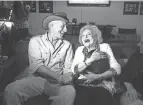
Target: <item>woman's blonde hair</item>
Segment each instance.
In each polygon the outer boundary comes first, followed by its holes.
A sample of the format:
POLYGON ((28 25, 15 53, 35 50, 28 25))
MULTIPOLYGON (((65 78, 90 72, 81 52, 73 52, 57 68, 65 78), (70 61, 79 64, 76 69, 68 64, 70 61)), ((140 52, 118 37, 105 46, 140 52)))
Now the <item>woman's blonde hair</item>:
POLYGON ((93 39, 97 39, 99 43, 99 44, 103 43, 102 33, 101 32, 98 28, 97 26, 93 25, 89 25, 91 24, 83 26, 80 30, 79 38, 79 42, 82 46, 83 45, 82 40, 82 35, 84 31, 88 29, 89 30, 91 31, 93 39))

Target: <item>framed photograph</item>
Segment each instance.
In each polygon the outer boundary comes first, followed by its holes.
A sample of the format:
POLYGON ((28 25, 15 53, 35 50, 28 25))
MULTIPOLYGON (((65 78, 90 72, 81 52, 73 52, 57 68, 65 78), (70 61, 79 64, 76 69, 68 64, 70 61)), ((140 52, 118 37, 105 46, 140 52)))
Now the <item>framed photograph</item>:
POLYGON ((42 13, 53 13, 53 1, 39 1, 39 12, 42 13))
POLYGON ((140 15, 143 15, 143 2, 141 2, 140 7, 140 15))
POLYGON ((36 12, 36 1, 24 1, 24 5, 28 4, 30 7, 30 12, 36 12))
POLYGON ((137 15, 139 10, 139 2, 133 2, 135 1, 131 2, 133 1, 129 2, 124 2, 124 6, 123 13, 125 15, 137 15))
POLYGON ((4 2, 5 1, 0 1, 0 8, 5 7, 4 2))

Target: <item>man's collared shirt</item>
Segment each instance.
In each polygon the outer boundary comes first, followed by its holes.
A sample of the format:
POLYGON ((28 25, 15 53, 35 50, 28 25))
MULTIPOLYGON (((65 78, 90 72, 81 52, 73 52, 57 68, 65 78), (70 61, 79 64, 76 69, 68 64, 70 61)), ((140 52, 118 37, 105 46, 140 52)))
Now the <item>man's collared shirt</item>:
POLYGON ((43 65, 49 68, 53 71, 60 73, 62 73, 71 72, 70 67, 71 69, 71 65, 73 58, 73 53, 72 46, 68 41, 64 40, 59 40, 53 47, 53 45, 50 41, 48 37, 47 32, 46 34, 38 36, 32 37, 29 43, 29 57, 30 69, 32 73, 35 73, 38 68, 43 65))

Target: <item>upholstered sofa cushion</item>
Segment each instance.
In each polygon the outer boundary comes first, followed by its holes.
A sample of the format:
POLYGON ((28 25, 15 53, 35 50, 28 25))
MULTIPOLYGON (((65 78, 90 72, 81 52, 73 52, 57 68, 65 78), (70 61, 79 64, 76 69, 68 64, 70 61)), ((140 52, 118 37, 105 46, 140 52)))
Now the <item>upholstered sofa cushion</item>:
POLYGON ((29 64, 28 53, 28 49, 29 39, 23 41, 21 41, 16 44, 16 55, 15 60, 16 58, 16 67, 17 73, 19 73, 23 71, 29 64))
POLYGON ((119 28, 118 32, 119 30, 119 33, 124 34, 136 34, 136 28, 131 29, 123 28, 119 28))
POLYGON ((114 39, 110 40, 115 42, 116 41, 128 42, 135 41, 133 42, 138 41, 140 40, 140 36, 139 36, 136 34, 120 34, 116 35, 114 39))

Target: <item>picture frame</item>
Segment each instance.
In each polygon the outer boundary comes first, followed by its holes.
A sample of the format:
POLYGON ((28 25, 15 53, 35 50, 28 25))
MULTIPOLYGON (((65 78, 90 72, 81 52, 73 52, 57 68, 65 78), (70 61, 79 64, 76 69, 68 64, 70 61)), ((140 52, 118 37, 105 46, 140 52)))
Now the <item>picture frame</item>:
POLYGON ((53 13, 53 1, 39 1, 39 13, 53 13))
POLYGON ((4 2, 5 1, 0 1, 0 8, 5 7, 4 2))
POLYGON ((124 1, 124 5, 123 14, 126 15, 137 15, 139 10, 139 2, 135 2, 137 1, 133 2, 135 1, 127 2, 129 1, 125 2, 124 1))
POLYGON ((140 15, 143 15, 143 0, 140 4, 140 15))
POLYGON ((30 12, 36 12, 36 1, 24 1, 24 5, 28 4, 30 7, 30 12))

